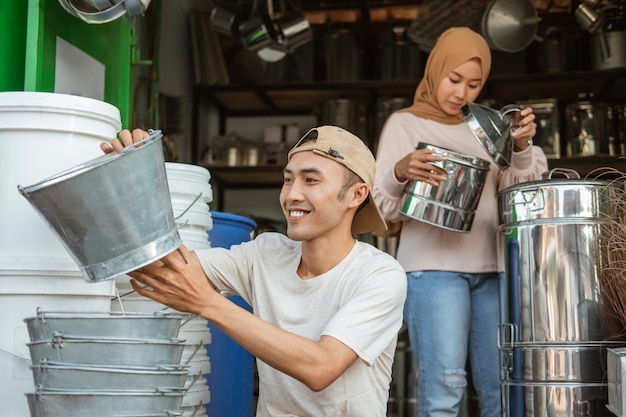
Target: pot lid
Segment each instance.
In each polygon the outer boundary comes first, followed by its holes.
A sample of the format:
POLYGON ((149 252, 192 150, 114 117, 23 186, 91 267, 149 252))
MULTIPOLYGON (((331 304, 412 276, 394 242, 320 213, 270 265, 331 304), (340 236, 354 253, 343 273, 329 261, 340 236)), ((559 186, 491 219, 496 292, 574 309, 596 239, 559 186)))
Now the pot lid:
POLYGON ((510 104, 503 107, 499 111, 483 105, 468 102, 459 109, 466 123, 475 137, 483 147, 490 157, 501 170, 507 169, 510 165, 513 148, 510 133, 515 113, 519 112, 520 108, 516 105, 510 104))

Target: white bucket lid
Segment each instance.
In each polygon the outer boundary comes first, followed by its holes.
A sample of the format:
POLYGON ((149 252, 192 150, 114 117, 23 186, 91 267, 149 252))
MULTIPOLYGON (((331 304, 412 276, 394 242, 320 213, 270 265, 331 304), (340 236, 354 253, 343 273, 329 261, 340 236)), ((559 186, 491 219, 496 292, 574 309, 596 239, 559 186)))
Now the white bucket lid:
MULTIPOLYGON (((29 92, 17 91, 15 92, 0 92, 0 113, 14 112, 19 113, 26 113, 30 112, 40 114, 44 113, 86 115, 93 120, 100 120, 115 127, 118 132, 121 128, 121 121, 120 112, 118 108, 106 102, 86 97, 66 94, 43 92, 29 92)), ((15 127, 29 129, 37 127, 30 123, 24 123, 22 119, 17 117, 1 117, 0 122, 0 128, 15 127)), ((52 126, 42 126, 49 130, 53 128, 52 126)), ((65 118, 60 120, 66 122, 65 118)))

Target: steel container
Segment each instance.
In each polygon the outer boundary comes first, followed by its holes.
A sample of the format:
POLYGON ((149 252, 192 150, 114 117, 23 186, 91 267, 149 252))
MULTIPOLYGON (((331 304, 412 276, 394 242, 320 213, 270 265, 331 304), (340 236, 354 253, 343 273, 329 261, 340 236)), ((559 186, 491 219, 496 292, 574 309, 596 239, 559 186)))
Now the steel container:
POLYGON ((86 282, 102 281, 135 270, 164 256, 179 247, 182 243, 174 219, 167 179, 160 131, 156 131, 142 141, 126 147, 119 153, 110 153, 69 169, 29 186, 18 185, 18 190, 44 218, 56 233, 80 269, 86 282))
POLYGON ((152 340, 147 339, 83 338, 60 335, 56 335, 48 340, 27 343, 32 363, 37 366, 44 358, 51 361, 66 363, 76 363, 96 365, 140 366, 179 365, 185 345, 179 339, 165 340, 158 339, 152 340))
POLYGON ((184 315, 169 312, 141 313, 101 312, 87 312, 83 313, 77 312, 43 311, 37 309, 37 316, 25 318, 24 322, 26 323, 31 342, 51 339, 56 334, 71 336, 98 338, 116 338, 129 339, 136 338, 159 339, 169 339, 177 337, 184 315))
POLYGON ((596 179, 582 180, 574 170, 556 169, 543 174, 541 180, 514 185, 498 193, 501 248, 504 252, 506 279, 501 302, 501 325, 499 333, 506 412, 512 417, 558 417, 603 415, 606 402, 606 349, 622 344, 610 341, 610 335, 603 325, 607 321, 603 311, 600 276, 603 256, 602 232, 603 224, 611 213, 611 182, 596 179))
POLYGON ((180 392, 142 392, 120 391, 99 392, 95 391, 45 390, 39 390, 34 393, 25 393, 32 417, 94 417, 113 416, 136 417, 155 417, 181 415, 179 412, 184 394, 180 392))
POLYGON ((432 162, 432 164, 446 171, 447 179, 434 186, 422 181, 410 181, 405 190, 400 212, 409 217, 438 227, 457 232, 470 232, 476 209, 480 200, 486 176, 490 168, 488 161, 472 156, 466 155, 425 143, 420 143, 416 149, 424 148, 433 150, 436 154, 443 157, 442 161, 432 162))
POLYGON ((47 389, 110 391, 120 390, 129 391, 148 391, 174 389, 183 390, 189 373, 189 367, 178 365, 164 365, 153 367, 96 365, 74 364, 42 360, 36 365, 32 366, 33 380, 35 385, 47 389))

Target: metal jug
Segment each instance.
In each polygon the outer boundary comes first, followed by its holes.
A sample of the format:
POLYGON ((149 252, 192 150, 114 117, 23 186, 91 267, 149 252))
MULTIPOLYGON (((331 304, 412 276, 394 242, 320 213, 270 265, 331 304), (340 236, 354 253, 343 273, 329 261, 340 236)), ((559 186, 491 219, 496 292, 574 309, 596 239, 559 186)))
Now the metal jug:
POLYGON ((520 110, 519 106, 514 104, 509 104, 498 110, 482 105, 468 102, 460 108, 460 111, 475 137, 500 169, 507 169, 510 165, 511 157, 513 149, 510 136, 511 128, 515 128, 516 118, 520 110))

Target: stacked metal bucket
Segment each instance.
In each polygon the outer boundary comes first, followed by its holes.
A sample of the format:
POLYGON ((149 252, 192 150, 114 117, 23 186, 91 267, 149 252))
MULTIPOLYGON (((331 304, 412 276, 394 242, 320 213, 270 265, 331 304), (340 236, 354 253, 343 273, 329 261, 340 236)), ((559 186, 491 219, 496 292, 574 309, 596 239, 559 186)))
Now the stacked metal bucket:
POLYGON ((607 325, 609 318, 604 311, 600 279, 602 267, 602 224, 611 213, 610 184, 605 181, 589 179, 581 180, 576 172, 558 169, 546 173, 542 180, 514 186, 499 192, 501 241, 506 261, 506 278, 501 300, 503 324, 500 329, 500 349, 503 368, 502 388, 506 417, 573 417, 611 415, 607 410, 607 349, 624 345, 614 341, 607 325))
MULTIPOLYGON (((202 167, 190 164, 166 162, 166 171, 173 212, 181 239, 186 247, 191 250, 210 247, 207 233, 212 227, 212 220, 208 205, 213 197, 209 171, 202 167)), ((186 388, 181 405, 182 417, 206 417, 206 404, 210 403, 211 397, 206 375, 211 372, 211 365, 206 346, 212 342, 211 333, 206 320, 192 315, 185 315, 178 334, 184 346, 180 363, 189 369, 186 381, 186 388)), ((118 297, 111 300, 111 311, 143 313, 168 312, 176 312, 159 303, 135 293, 130 285, 128 276, 116 277, 115 282, 118 297)))
POLYGON ((48 312, 38 310, 35 316, 24 319, 31 340, 28 344, 32 363, 32 371, 35 391, 26 394, 31 417, 99 417, 105 415, 144 416, 165 416, 182 415, 181 407, 184 394, 188 389, 186 382, 189 369, 180 365, 184 344, 177 337, 184 315, 171 313, 139 314, 48 312))

